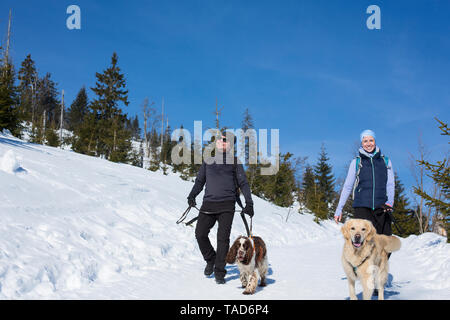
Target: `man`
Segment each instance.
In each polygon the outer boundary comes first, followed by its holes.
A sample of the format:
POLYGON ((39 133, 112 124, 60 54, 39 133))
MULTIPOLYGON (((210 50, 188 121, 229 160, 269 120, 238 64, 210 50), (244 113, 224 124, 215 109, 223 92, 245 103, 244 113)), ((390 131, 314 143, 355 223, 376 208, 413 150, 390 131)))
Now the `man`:
POLYGON ((225 259, 229 249, 230 235, 234 215, 237 190, 237 186, 241 190, 244 196, 246 205, 242 211, 252 217, 254 213, 253 208, 253 203, 249 186, 242 164, 234 164, 236 159, 230 151, 232 145, 235 141, 234 135, 229 132, 226 134, 222 131, 216 139, 216 154, 212 163, 208 165, 204 160, 196 178, 195 183, 188 197, 188 202, 189 206, 196 206, 195 198, 202 190, 204 185, 206 184, 203 200, 196 226, 195 234, 201 252, 206 263, 204 274, 209 277, 214 271, 216 284, 225 284, 226 264, 225 259), (210 242, 208 235, 211 229, 218 221, 217 242, 217 251, 215 251, 210 242))

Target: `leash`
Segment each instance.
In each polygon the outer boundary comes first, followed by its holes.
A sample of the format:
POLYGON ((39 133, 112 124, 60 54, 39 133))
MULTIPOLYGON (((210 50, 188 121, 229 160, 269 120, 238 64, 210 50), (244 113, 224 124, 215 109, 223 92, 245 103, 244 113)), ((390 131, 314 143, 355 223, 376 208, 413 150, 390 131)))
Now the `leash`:
MULTIPOLYGON (((252 223, 253 219, 254 218, 250 217, 250 228, 243 212, 243 207, 241 202, 239 198, 238 204, 241 208, 241 210, 234 211, 236 212, 240 212, 241 217, 243 221, 247 234, 247 235, 251 242, 253 249, 254 254, 256 250, 256 248, 253 237, 252 230, 252 223)), ((181 217, 177 220, 176 224, 180 224, 181 223, 186 219, 188 214, 193 207, 199 211, 200 212, 207 214, 214 214, 217 212, 210 212, 202 211, 198 208, 195 206, 189 206, 183 213, 181 217)), ((189 226, 197 220, 198 220, 199 216, 197 216, 185 223, 186 226, 189 226)))
MULTIPOLYGON (((195 206, 189 206, 183 213, 176 223, 176 224, 180 224, 181 223, 186 219, 189 212, 190 212, 191 208, 194 208, 198 210, 199 212, 207 214, 216 214, 220 212, 213 212, 203 211, 198 208, 195 206)), ((198 220, 199 216, 197 216, 187 222, 183 223, 187 226, 189 226, 197 220, 198 220)), ((246 226, 247 231, 248 235, 250 231, 249 232, 247 221, 246 222, 243 212, 242 214, 242 210, 238 210, 234 212, 240 212, 246 226)))
POLYGON ((177 220, 176 224, 178 224, 184 221, 186 218, 188 214, 192 207, 190 205, 183 213, 181 217, 177 220))
POLYGON ((245 215, 242 211, 243 211, 243 206, 239 196, 238 198, 237 196, 237 201, 236 201, 241 208, 241 217, 245 226, 248 238, 249 238, 253 248, 253 252, 255 255, 256 249, 256 248, 253 237, 252 230, 252 225, 253 217, 250 217, 250 228, 248 225, 245 215))
MULTIPOLYGON (((393 212, 391 215, 391 218, 395 228, 399 231, 401 235, 405 234, 404 230, 401 228, 400 227, 398 224, 399 221, 394 217, 393 212)), ((413 210, 408 210, 410 211, 402 212, 402 214, 406 214, 415 213, 415 211, 413 210)), ((405 219, 400 221, 401 222, 406 222, 409 218, 405 219)))
POLYGON ((393 215, 391 217, 395 228, 399 231, 401 235, 405 234, 404 230, 398 226, 400 225, 397 224, 397 222, 393 215))
POLYGON ((354 273, 356 277, 358 276, 357 273, 357 268, 361 266, 371 255, 375 247, 376 246, 373 246, 369 254, 363 259, 361 263, 356 266, 353 266, 351 263, 347 261, 347 263, 349 263, 352 268, 354 273))
POLYGON ((250 219, 250 229, 247 222, 247 221, 245 217, 245 214, 241 212, 241 217, 243 221, 247 234, 247 236, 251 238, 252 236, 252 216, 250 219))

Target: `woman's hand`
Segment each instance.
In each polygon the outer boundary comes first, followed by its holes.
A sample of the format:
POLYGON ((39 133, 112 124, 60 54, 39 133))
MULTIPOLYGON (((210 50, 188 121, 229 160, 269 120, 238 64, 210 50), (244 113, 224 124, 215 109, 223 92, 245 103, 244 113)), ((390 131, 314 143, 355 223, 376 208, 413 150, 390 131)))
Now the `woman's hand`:
POLYGON ((384 206, 383 204, 383 208, 382 206, 384 212, 387 213, 392 213, 393 211, 393 209, 391 205, 387 203, 384 206))
POLYGON ((335 221, 338 225, 338 221, 341 222, 342 214, 338 215, 340 216, 336 216, 335 214, 334 219, 335 221))

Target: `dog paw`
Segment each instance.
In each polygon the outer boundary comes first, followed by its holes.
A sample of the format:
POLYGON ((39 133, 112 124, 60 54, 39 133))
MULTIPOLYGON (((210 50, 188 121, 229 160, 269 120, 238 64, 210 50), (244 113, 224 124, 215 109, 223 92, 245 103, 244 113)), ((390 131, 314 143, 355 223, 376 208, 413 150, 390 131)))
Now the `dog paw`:
POLYGON ((242 293, 245 295, 250 295, 254 293, 255 292, 253 292, 249 290, 246 290, 242 293))
POLYGON ((265 281, 261 281, 259 285, 261 287, 265 287, 267 285, 265 281))

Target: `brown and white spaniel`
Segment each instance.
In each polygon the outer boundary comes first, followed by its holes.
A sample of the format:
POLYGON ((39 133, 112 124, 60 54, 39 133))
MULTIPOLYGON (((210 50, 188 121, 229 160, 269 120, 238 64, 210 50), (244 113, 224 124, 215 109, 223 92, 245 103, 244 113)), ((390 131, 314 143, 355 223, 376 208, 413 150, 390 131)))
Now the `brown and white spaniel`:
POLYGON ((235 240, 227 255, 226 260, 227 263, 232 264, 236 263, 240 272, 240 278, 243 288, 245 288, 243 294, 254 294, 258 283, 258 276, 256 271, 258 271, 260 278, 260 282, 259 286, 266 286, 266 276, 268 269, 268 263, 266 246, 263 240, 259 237, 254 236, 252 238, 241 236, 235 240))

